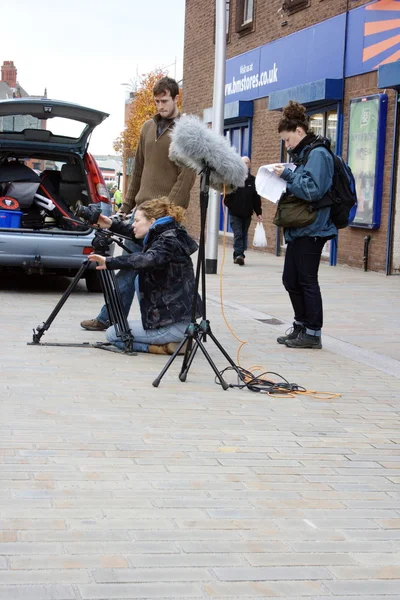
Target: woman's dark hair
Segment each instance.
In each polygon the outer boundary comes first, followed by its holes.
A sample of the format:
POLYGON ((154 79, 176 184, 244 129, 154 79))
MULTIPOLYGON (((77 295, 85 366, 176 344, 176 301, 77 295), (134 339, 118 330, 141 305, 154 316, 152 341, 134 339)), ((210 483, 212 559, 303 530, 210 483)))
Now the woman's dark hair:
POLYGON ((153 89, 153 95, 159 95, 167 93, 169 91, 173 100, 179 93, 179 87, 177 82, 173 79, 166 76, 157 81, 153 89))
POLYGON ((307 135, 309 131, 309 120, 306 114, 306 108, 298 102, 292 100, 283 108, 283 113, 278 126, 278 132, 287 131, 293 132, 299 127, 303 129, 307 135))

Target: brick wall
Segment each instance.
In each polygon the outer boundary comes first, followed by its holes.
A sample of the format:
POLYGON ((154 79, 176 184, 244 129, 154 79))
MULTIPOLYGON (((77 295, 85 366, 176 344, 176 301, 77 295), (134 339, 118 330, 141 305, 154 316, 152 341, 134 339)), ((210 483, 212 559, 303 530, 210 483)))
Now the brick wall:
MULTIPOLYGON (((183 111, 201 116, 204 109, 213 106, 215 0, 186 0, 183 111)), ((312 25, 368 3, 368 0, 310 0, 310 7, 288 16, 280 10, 284 0, 255 0, 255 15, 253 31, 244 35, 235 32, 237 0, 231 0, 230 29, 227 45, 227 59, 312 25)), ((372 237, 370 245, 369 268, 376 270, 384 270, 386 245, 390 179, 390 161, 394 113, 393 94, 388 92, 389 100, 385 167, 381 225, 379 230, 372 232, 361 229, 347 229, 340 232, 338 259, 340 263, 358 267, 363 266, 364 237, 369 233, 372 237)), ((280 115, 274 111, 268 111, 268 97, 254 101, 252 149, 252 173, 256 173, 260 165, 280 161, 280 144, 277 128, 280 115)), ((346 80, 344 106, 344 138, 343 149, 347 148, 348 112, 350 99, 363 95, 377 93, 377 73, 373 72, 346 80)), ((186 223, 191 234, 198 238, 199 230, 199 189, 197 181, 192 192, 190 207, 187 212, 186 223)), ((268 241, 267 252, 275 253, 276 229, 272 222, 276 206, 264 199, 262 205, 268 241)), ((254 217, 249 234, 251 241, 256 221, 254 217)))
MULTIPOLYGON (((388 102, 387 124, 386 129, 385 163, 383 179, 382 207, 380 228, 374 231, 358 228, 348 228, 339 232, 338 261, 343 264, 359 267, 363 267, 364 237, 371 234, 371 239, 369 251, 369 269, 380 271, 385 270, 388 214, 391 179, 391 163, 394 123, 394 99, 395 95, 392 90, 387 90, 388 102)), ((345 84, 345 94, 343 106, 344 120, 343 155, 346 159, 347 153, 350 99, 382 92, 377 89, 377 72, 372 72, 346 79, 345 84)))

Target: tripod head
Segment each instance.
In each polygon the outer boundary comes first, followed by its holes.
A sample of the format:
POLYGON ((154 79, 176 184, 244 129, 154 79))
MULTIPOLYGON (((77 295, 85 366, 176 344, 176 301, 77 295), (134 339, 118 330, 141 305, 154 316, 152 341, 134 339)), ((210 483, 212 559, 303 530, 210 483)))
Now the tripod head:
POLYGON ((110 252, 110 248, 113 241, 111 232, 107 230, 97 229, 92 240, 92 247, 95 252, 96 253, 102 256, 108 256, 110 252))
MULTIPOLYGON (((129 254, 133 253, 121 240, 131 240, 132 238, 119 234, 116 234, 107 229, 103 229, 98 226, 97 225, 86 220, 85 223, 90 230, 95 232, 92 242, 93 249, 97 254, 108 257, 112 243, 116 243, 129 254)), ((83 221, 64 216, 63 218, 68 221, 72 222, 76 224, 82 225, 83 221)), ((96 211, 97 219, 100 213, 96 211)))
POLYGON ((95 232, 92 242, 92 246, 95 252, 96 253, 103 256, 108 256, 109 254, 111 246, 114 242, 130 254, 132 252, 122 241, 122 239, 129 240, 130 238, 123 236, 119 234, 115 234, 107 229, 103 229, 91 227, 95 232))

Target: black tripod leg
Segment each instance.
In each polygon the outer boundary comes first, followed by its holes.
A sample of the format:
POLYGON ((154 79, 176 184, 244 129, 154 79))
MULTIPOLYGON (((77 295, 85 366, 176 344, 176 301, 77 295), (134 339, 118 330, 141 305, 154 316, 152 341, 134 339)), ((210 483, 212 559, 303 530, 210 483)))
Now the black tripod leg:
POLYGON ((216 376, 220 382, 223 389, 226 390, 230 387, 229 386, 222 376, 212 359, 205 348, 201 340, 199 338, 197 341, 198 346, 201 350, 203 353, 209 364, 213 370, 216 376))
POLYGON ((86 259, 82 264, 79 270, 68 287, 65 291, 57 304, 49 316, 47 320, 37 327, 33 334, 33 343, 36 344, 40 343, 40 339, 44 334, 50 327, 52 323, 77 285, 79 281, 91 263, 86 259))
POLYGON ((106 305, 110 320, 114 326, 116 334, 125 345, 125 351, 131 353, 133 349, 133 337, 129 327, 127 318, 123 309, 121 295, 117 280, 114 271, 101 270, 101 281, 106 305))
POLYGON ((194 341, 194 344, 190 351, 189 351, 187 357, 185 354, 185 359, 183 362, 179 376, 180 381, 184 382, 186 381, 188 372, 197 352, 199 346, 197 337, 194 341))
MULTIPOLYGON (((206 269, 205 246, 205 234, 206 220, 208 205, 208 194, 204 194, 202 205, 202 222, 203 226, 204 238, 203 242, 200 246, 201 258, 201 283, 202 305, 202 319, 206 321, 206 269)), ((203 341, 206 342, 206 335, 203 336, 203 341)))
POLYGON ((114 325, 118 324, 119 320, 118 320, 116 312, 117 312, 116 299, 113 293, 113 289, 112 282, 110 277, 110 273, 104 270, 100 270, 100 277, 106 306, 110 322, 114 325))
POLYGON ((184 371, 186 370, 187 364, 192 352, 193 346, 194 333, 197 327, 197 324, 192 324, 188 327, 190 327, 190 333, 187 338, 187 343, 182 363, 180 374, 184 371))
POLYGON ((176 350, 175 351, 171 356, 166 364, 160 373, 157 377, 152 383, 153 387, 158 387, 159 384, 161 380, 177 356, 184 345, 188 340, 185 337, 180 343, 176 350))
POLYGON ((220 343, 214 335, 210 329, 208 329, 207 334, 211 339, 223 355, 234 369, 239 373, 239 371, 237 366, 234 362, 233 360, 220 343))

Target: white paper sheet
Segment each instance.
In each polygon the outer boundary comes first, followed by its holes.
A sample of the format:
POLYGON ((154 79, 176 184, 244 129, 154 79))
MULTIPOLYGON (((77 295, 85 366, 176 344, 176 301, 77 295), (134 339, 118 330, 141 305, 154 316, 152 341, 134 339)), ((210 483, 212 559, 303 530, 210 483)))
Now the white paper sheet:
POLYGON ((276 165, 281 165, 292 170, 296 169, 294 163, 277 163, 273 164, 262 166, 258 170, 255 183, 257 192, 260 196, 269 200, 274 203, 277 203, 283 192, 286 191, 286 181, 274 174, 273 170, 276 165))

